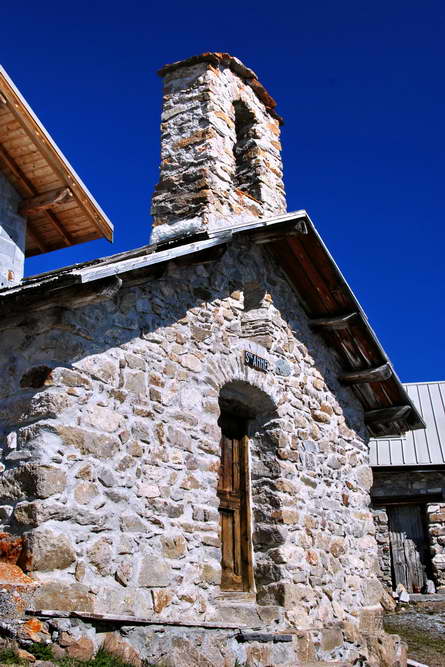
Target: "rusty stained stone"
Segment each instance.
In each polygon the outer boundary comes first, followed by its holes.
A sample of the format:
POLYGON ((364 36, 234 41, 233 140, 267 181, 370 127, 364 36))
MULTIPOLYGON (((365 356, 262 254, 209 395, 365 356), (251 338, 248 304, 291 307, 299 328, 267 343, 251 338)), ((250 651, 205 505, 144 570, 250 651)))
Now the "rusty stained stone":
POLYGON ((3 588, 9 589, 14 586, 18 585, 23 586, 39 586, 39 582, 29 577, 23 572, 21 568, 14 564, 5 562, 0 562, 0 586, 3 588))
POLYGON ((168 590, 162 589, 160 590, 153 590, 151 591, 153 602, 153 608, 156 613, 161 613, 166 607, 170 605, 170 604, 173 599, 173 594, 168 590))
POLYGON ((23 549, 24 541, 23 537, 14 536, 8 533, 0 533, 0 562, 5 562, 15 564, 19 561, 23 549))
POLYGON ((37 618, 30 618, 24 623, 20 626, 19 636, 26 640, 30 640, 34 642, 39 643, 43 641, 48 641, 49 637, 49 633, 47 628, 45 624, 37 618))

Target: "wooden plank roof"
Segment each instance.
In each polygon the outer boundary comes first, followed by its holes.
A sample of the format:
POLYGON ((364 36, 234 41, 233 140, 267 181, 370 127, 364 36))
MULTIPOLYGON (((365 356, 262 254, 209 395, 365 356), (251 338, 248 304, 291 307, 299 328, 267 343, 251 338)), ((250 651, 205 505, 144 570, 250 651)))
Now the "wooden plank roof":
POLYGON ((425 424, 414 403, 402 385, 358 301, 320 237, 305 210, 272 218, 239 223, 230 227, 141 248, 29 278, 19 286, 0 291, 0 319, 24 310, 54 305, 54 298, 66 300, 68 294, 81 301, 94 295, 94 284, 98 294, 113 294, 123 284, 147 280, 170 261, 192 262, 207 261, 211 252, 217 257, 234 237, 247 235, 253 244, 265 244, 285 273, 298 295, 312 326, 325 340, 338 360, 341 370, 339 381, 350 386, 362 405, 368 429, 373 436, 386 436, 403 433, 407 430, 424 428, 425 424))
POLYGON ((97 203, 26 102, 3 68, 0 65, 0 169, 14 186, 23 199, 19 213, 27 218, 26 256, 31 256, 103 237, 111 241, 113 236, 113 225, 97 203))

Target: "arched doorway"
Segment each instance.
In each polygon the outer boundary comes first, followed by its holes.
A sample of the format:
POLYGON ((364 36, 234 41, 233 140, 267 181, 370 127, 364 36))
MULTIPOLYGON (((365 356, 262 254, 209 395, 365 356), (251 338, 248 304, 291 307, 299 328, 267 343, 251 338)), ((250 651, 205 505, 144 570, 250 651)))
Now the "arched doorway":
POLYGON ((243 381, 235 381, 226 384, 221 390, 219 400, 221 414, 218 421, 221 431, 221 461, 218 482, 218 489, 221 538, 221 590, 229 591, 255 592, 253 539, 253 517, 251 475, 251 441, 255 433, 262 424, 276 417, 276 408, 271 398, 264 392, 243 381))

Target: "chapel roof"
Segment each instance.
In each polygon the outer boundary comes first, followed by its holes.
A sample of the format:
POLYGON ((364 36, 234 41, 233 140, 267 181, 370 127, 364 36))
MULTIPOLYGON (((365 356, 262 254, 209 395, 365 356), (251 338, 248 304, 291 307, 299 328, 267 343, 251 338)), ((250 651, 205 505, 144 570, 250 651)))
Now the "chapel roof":
POLYGON ((287 276, 309 318, 310 327, 322 336, 335 355, 342 369, 338 378, 344 384, 350 386, 363 406, 365 421, 371 434, 377 436, 400 434, 407 430, 424 428, 424 422, 415 405, 401 383, 358 301, 325 245, 306 211, 302 210, 275 217, 238 223, 223 229, 205 232, 79 264, 25 279, 19 286, 0 290, 0 318, 11 317, 26 310, 64 305, 72 299, 82 304, 101 296, 112 296, 123 284, 130 285, 158 277, 170 261, 194 264, 218 258, 234 238, 247 237, 251 243, 266 246, 287 276))
POLYGON ((0 169, 23 198, 19 212, 27 221, 26 256, 31 256, 103 237, 111 241, 113 236, 113 225, 76 173, 2 67, 0 65, 0 169))

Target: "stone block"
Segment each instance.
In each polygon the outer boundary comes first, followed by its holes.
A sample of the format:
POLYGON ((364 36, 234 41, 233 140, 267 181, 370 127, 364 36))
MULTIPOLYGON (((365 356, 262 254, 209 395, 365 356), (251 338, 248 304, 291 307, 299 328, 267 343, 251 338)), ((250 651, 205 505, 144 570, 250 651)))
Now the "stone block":
POLYGON ((7 500, 19 500, 24 498, 35 497, 43 499, 55 494, 60 493, 65 489, 66 481, 66 474, 61 468, 33 463, 26 463, 10 470, 6 471, 0 479, 0 498, 7 500))
POLYGON ((153 609, 156 613, 160 613, 168 606, 169 606, 173 599, 173 595, 172 592, 164 589, 159 590, 153 590, 151 591, 153 602, 153 609))
POLYGON ((71 399, 67 394, 47 391, 42 391, 27 399, 22 397, 18 398, 12 398, 3 402, 0 406, 0 420, 4 421, 6 425, 21 425, 31 421, 35 421, 39 419, 54 419, 60 416, 64 410, 71 405, 71 399))
POLYGON ((38 528, 25 534, 25 540, 24 551, 21 561, 23 568, 29 571, 49 571, 59 569, 65 569, 75 561, 76 556, 74 548, 68 536, 62 533, 53 530, 49 528, 38 528))
POLYGON ((288 528, 285 526, 261 524, 257 524, 255 528, 253 539, 254 543, 259 545, 264 544, 270 547, 285 544, 288 534, 288 528))
POLYGON ((117 567, 115 576, 117 581, 124 586, 128 586, 132 578, 134 571, 134 558, 130 557, 126 557, 121 559, 117 567))
POLYGON ((165 557, 174 559, 183 558, 187 552, 187 542, 183 535, 179 534, 175 534, 173 535, 164 535, 161 537, 161 541, 163 549, 163 553, 165 557))
POLYGON ((105 652, 118 660, 126 664, 131 665, 134 667, 142 667, 143 663, 136 649, 127 641, 116 632, 109 632, 105 634, 102 646, 105 652))
POLYGON ((88 549, 87 554, 89 561, 97 570, 102 576, 110 575, 114 573, 115 569, 113 561, 113 550, 110 542, 110 538, 105 537, 101 537, 92 544, 88 549))
POLYGON ((41 609, 50 609, 64 611, 71 611, 75 610, 92 612, 94 605, 94 597, 89 591, 88 587, 79 583, 74 583, 70 584, 59 580, 53 580, 48 582, 42 582, 32 599, 31 608, 38 610, 41 609))
POLYGON ((208 583, 213 584, 220 585, 221 581, 221 567, 219 562, 215 561, 211 562, 207 562, 202 564, 201 568, 201 572, 202 580, 208 583))
POLYGON ((86 372, 94 378, 116 387, 119 379, 119 364, 118 360, 102 354, 88 356, 73 364, 77 367, 86 372))
POLYGON ((80 504, 84 505, 89 504, 92 500, 98 496, 98 491, 97 486, 93 483, 86 481, 81 481, 74 487, 73 494, 75 501, 80 504))
POLYGON ((8 533, 0 533, 0 562, 3 562, 15 564, 22 559, 22 555, 24 548, 24 537, 12 535, 8 533))
POLYGON ((88 406, 87 410, 82 417, 82 422, 86 425, 94 428, 102 432, 109 433, 115 432, 120 426, 122 422, 122 417, 116 412, 108 408, 97 405, 92 406, 88 406))
POLYGON ((138 584, 143 587, 165 587, 169 585, 172 575, 171 569, 164 559, 160 558, 154 553, 152 554, 147 554, 141 559, 138 580, 138 584))
POLYGON ((57 426, 57 431, 67 446, 72 446, 78 449, 81 454, 91 455, 97 458, 104 459, 110 459, 119 449, 121 442, 116 436, 106 433, 99 433, 72 426, 61 426, 57 426))
POLYGON ((95 647, 93 642, 90 638, 82 636, 80 637, 76 637, 66 632, 62 632, 59 639, 59 643, 66 651, 65 655, 69 658, 74 660, 78 660, 82 662, 87 662, 93 658, 95 651, 95 647))
POLYGON ((343 644, 343 634, 341 630, 334 628, 328 628, 321 631, 320 644, 321 649, 326 652, 332 652, 343 644))

